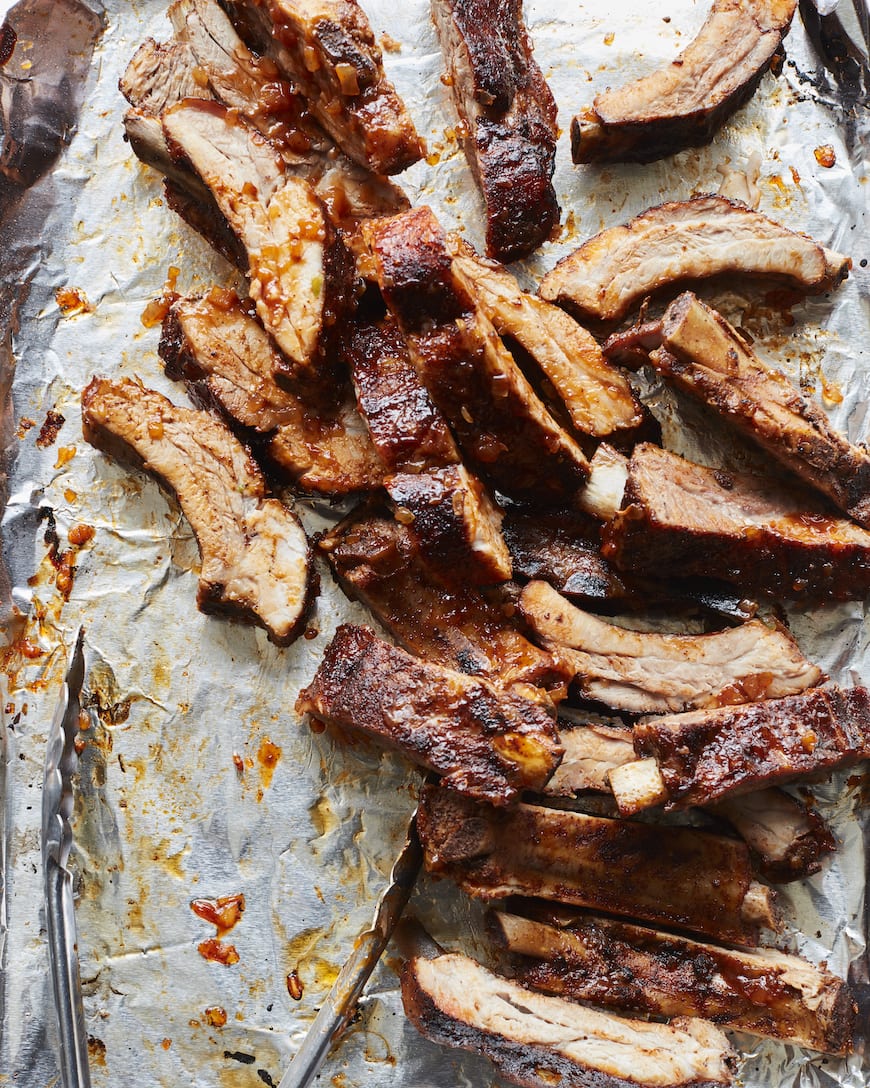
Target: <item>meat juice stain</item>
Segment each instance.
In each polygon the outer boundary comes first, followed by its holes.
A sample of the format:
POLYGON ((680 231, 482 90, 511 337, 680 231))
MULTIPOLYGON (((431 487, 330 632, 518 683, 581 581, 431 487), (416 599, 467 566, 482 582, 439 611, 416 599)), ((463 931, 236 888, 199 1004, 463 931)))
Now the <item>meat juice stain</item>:
POLYGON ((81 289, 73 287, 58 288, 55 294, 55 299, 63 317, 71 317, 94 312, 95 307, 88 299, 85 293, 81 289))
POLYGON ((833 167, 836 162, 836 156, 835 151, 832 145, 822 145, 814 149, 814 156, 818 164, 824 168, 828 169, 833 167))
POLYGON ((197 898, 190 902, 191 909, 198 917, 215 926, 218 937, 223 937, 239 922, 245 909, 245 898, 243 892, 215 899, 197 898))
POLYGON ((209 1006, 204 1011, 204 1017, 207 1023, 213 1027, 222 1027, 226 1025, 228 1017, 225 1009, 220 1006, 209 1006))
POLYGON ((257 800, 262 801, 265 789, 268 789, 271 784, 275 769, 282 754, 282 749, 269 738, 264 737, 259 746, 257 754, 257 761, 260 766, 260 775, 262 786, 257 793, 257 800))
POLYGON ((231 966, 237 964, 240 958, 234 945, 225 943, 215 938, 210 938, 197 945, 198 951, 203 958, 211 962, 219 963, 225 966, 231 966))

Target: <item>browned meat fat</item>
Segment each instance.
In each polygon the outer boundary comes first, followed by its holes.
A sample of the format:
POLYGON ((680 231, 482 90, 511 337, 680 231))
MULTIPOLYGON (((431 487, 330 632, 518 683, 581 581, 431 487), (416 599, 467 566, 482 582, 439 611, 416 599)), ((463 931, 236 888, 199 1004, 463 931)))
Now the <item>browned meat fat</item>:
POLYGON ((81 395, 85 439, 102 451, 147 470, 175 494, 198 540, 202 561, 197 602, 202 611, 224 613, 242 621, 263 625, 272 641, 285 646, 299 634, 316 587, 306 536, 296 516, 281 502, 267 497, 262 475, 247 450, 225 425, 206 412, 178 407, 159 394, 130 379, 115 382, 95 377, 81 395))
POLYGON ((563 755, 553 718, 542 702, 523 697, 518 691, 498 691, 490 682, 422 661, 379 639, 369 628, 342 625, 331 642, 311 684, 301 692, 295 708, 341 727, 359 731, 403 753, 408 759, 442 776, 442 784, 452 790, 501 805, 512 803, 523 789, 542 789, 563 755))
POLYGON ((487 253, 507 263, 528 255, 550 236, 559 219, 560 211, 552 184, 557 136, 556 103, 533 56, 530 39, 522 17, 522 0, 432 0, 432 10, 456 106, 464 126, 466 155, 484 199, 487 217, 487 253))

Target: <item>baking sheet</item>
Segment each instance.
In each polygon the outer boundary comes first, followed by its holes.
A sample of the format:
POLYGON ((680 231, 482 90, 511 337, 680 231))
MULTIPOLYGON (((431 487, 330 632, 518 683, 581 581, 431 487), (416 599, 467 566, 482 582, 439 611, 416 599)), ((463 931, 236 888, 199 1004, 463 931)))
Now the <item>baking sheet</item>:
MULTIPOLYGON (((98 10, 77 0, 21 0, 11 16, 20 42, 0 77, 0 351, 6 510, 3 522, 4 672, 2 744, 2 1078, 30 1086, 57 1084, 56 1041, 45 945, 39 843, 40 786, 47 728, 73 630, 87 624, 87 711, 75 823, 76 910, 95 1088, 146 1080, 155 1085, 243 1088, 276 1083, 360 929, 365 926, 403 836, 418 779, 399 760, 361 744, 345 749, 297 720, 291 707, 338 623, 367 618, 322 572, 323 588, 306 638, 281 651, 262 634, 196 612, 197 547, 185 520, 151 480, 118 467, 82 441, 78 397, 92 374, 136 375, 182 404, 185 392, 165 379, 156 352, 159 329, 144 327, 140 316, 176 267, 180 292, 237 281, 232 270, 164 206, 159 178, 136 161, 122 137, 118 78, 142 37, 168 37, 164 2, 109 0, 98 10), (240 961, 229 968, 204 960, 196 946, 215 933, 188 906, 192 898, 245 895, 246 911, 229 936, 240 961), (68 532, 80 524, 93 527, 93 540, 71 547, 68 532), (290 998, 285 978, 295 969, 304 986, 301 1001, 290 998)), ((854 257, 853 275, 837 293, 784 308, 754 288, 709 296, 758 340, 762 352, 823 398, 836 424, 855 440, 866 439, 870 409, 867 112, 839 91, 798 17, 786 41, 787 61, 711 145, 647 166, 572 167, 568 157, 568 120, 602 88, 654 69, 686 45, 707 14, 708 4, 674 0, 663 13, 638 0, 599 5, 538 0, 525 5, 538 59, 555 92, 562 128, 556 184, 563 210, 563 234, 521 267, 530 283, 585 238, 656 203, 717 189, 723 174, 759 157, 760 210, 854 257), (814 149, 833 147, 834 166, 820 166, 814 149)), ((456 123, 425 1, 366 0, 373 27, 402 43, 384 62, 429 144, 430 157, 400 178, 413 203, 431 203, 444 224, 482 246, 484 219, 456 138, 456 123)), ((816 878, 782 892, 793 948, 867 983, 865 899, 866 830, 860 775, 813 789, 841 839, 840 851, 816 878)), ((341 1088, 398 1084, 450 1088, 494 1082, 489 1062, 428 1044, 404 1022, 389 954, 370 984, 357 1021, 318 1081, 341 1088)), ((801 647, 839 682, 870 680, 864 603, 790 612, 801 647)), ((840 1062, 744 1037, 745 1085, 864 1085, 869 1068, 859 1055, 840 1062)), ((413 904, 443 942, 484 955, 477 907, 424 878, 413 904)), ((709 463, 741 459, 726 438, 688 429, 667 392, 653 385, 648 391, 669 447, 709 463)), ((311 530, 335 518, 324 505, 299 499, 296 507, 311 530)))

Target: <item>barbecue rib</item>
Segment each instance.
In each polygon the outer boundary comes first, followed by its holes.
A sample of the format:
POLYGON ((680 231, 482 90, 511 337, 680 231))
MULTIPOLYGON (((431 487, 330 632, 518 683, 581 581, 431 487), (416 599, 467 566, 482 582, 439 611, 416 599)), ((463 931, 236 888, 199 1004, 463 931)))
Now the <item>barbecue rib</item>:
POLYGON ((808 662, 783 627, 773 629, 757 620, 710 634, 684 635, 632 631, 606 622, 573 606, 545 581, 532 581, 524 588, 520 600, 521 612, 545 648, 555 653, 574 670, 576 681, 585 697, 629 713, 657 713, 744 703, 759 699, 773 699, 803 691, 824 679, 821 669, 808 662))
POLYGON ((499 805, 511 804, 524 789, 542 789, 563 755, 553 719, 542 703, 520 695, 518 691, 499 691, 490 682, 424 662, 377 638, 369 628, 342 624, 326 651, 312 683, 298 695, 296 713, 308 713, 342 728, 359 731, 400 752, 415 763, 442 776, 442 784, 452 790, 499 805))
MULTIPOLYGON (((753 606, 729 585, 712 581, 671 579, 664 581, 618 573, 600 554, 600 523, 580 511, 541 511, 522 506, 508 505, 505 510, 502 531, 510 553, 515 577, 528 580, 542 579, 573 601, 602 610, 648 610, 651 605, 665 604, 704 610, 730 619, 745 620, 751 618, 753 606)), ((605 447, 601 446, 593 459, 590 480, 581 497, 586 496, 597 477, 596 459, 605 447)), ((610 517, 621 503, 613 502, 610 517)), ((624 485, 619 487, 620 501, 624 485)))
POLYGON ((365 420, 378 453, 388 471, 413 470, 459 463, 460 456, 445 419, 433 403, 410 358, 404 338, 394 321, 387 318, 378 323, 355 322, 348 331, 343 352, 350 365, 360 413, 365 420))
POLYGON ((224 425, 206 412, 175 406, 163 396, 128 378, 117 382, 95 377, 81 394, 84 436, 91 444, 116 458, 147 470, 175 494, 199 544, 202 559, 197 604, 203 612, 224 613, 242 621, 262 625, 274 643, 287 646, 299 633, 316 589, 305 532, 295 515, 279 501, 267 497, 263 478, 249 453, 224 425))
POLYGON ((405 1014, 423 1036, 435 1042, 487 1055, 503 1078, 527 1088, 711 1088, 732 1083, 733 1056, 725 1035, 711 1024, 694 1019, 678 1019, 667 1025, 623 1018, 536 993, 495 974, 460 953, 446 953, 431 959, 415 956, 407 962, 402 974, 402 996, 405 1014))
POLYGON ((597 438, 607 437, 616 442, 628 440, 645 421, 644 411, 623 374, 608 362, 594 338, 561 309, 521 290, 515 278, 498 263, 480 258, 469 245, 450 239, 454 267, 476 290, 481 309, 491 321, 499 336, 512 338, 538 365, 567 409, 572 425, 579 431, 597 438))
POLYGON ((572 154, 575 163, 627 161, 649 162, 685 148, 706 145, 728 118, 750 98, 779 50, 796 8, 796 0, 714 0, 712 9, 696 38, 670 65, 618 89, 597 95, 592 107, 571 120, 572 154))
POLYGON ((387 302, 406 337, 413 361, 436 406, 443 412, 458 441, 475 468, 507 494, 532 495, 538 500, 561 500, 575 493, 586 479, 590 466, 576 442, 553 420, 478 307, 473 288, 454 267, 443 232, 429 207, 420 207, 397 217, 372 221, 362 228, 373 259, 376 277, 387 302))
POLYGON ((562 260, 541 280, 540 296, 584 317, 605 321, 619 321, 633 306, 652 291, 677 281, 701 279, 728 272, 776 278, 813 294, 827 291, 848 275, 852 260, 822 247, 807 236, 791 231, 762 215, 720 196, 702 196, 683 202, 669 202, 649 209, 626 224, 601 232, 562 260))
POLYGON ((763 363, 734 329, 720 315, 687 291, 668 307, 661 325, 662 346, 648 356, 656 370, 684 391, 714 410, 786 467, 827 496, 837 506, 865 528, 870 528, 870 452, 849 442, 833 429, 827 416, 819 406, 806 398, 784 375, 763 363))
POLYGON ((302 489, 331 497, 378 489, 383 483, 383 470, 352 400, 347 397, 337 407, 317 405, 316 409, 276 384, 273 375, 282 365, 280 354, 263 328, 232 292, 217 288, 201 299, 182 298, 173 304, 164 321, 159 351, 169 377, 184 381, 193 399, 206 407, 216 407, 245 434, 263 435, 265 456, 278 471, 287 475, 302 489))
POLYGON ((492 501, 480 481, 473 477, 463 465, 456 464, 423 472, 399 473, 386 478, 385 487, 396 508, 396 516, 407 524, 425 561, 450 580, 460 579, 472 585, 491 585, 509 580, 512 573, 511 559, 501 531, 501 512, 492 501))
POLYGON ((262 321, 291 364, 275 377, 316 384, 325 380, 334 326, 353 304, 353 261, 309 183, 286 175, 274 147, 257 132, 217 103, 187 100, 163 113, 163 127, 172 150, 187 159, 209 189, 247 253, 250 292, 262 321))
POLYGON ((365 13, 356 0, 266 0, 237 0, 229 6, 251 16, 251 24, 260 29, 267 11, 273 24, 269 29, 280 47, 271 54, 307 100, 312 114, 346 155, 378 174, 396 174, 420 159, 426 150, 405 107, 384 72, 381 53, 365 13))
POLYGON ((856 1010, 848 985, 833 974, 798 957, 767 948, 747 952, 725 949, 643 927, 589 915, 580 916, 565 929, 511 914, 489 912, 489 929, 496 942, 524 958, 516 976, 521 984, 569 999, 602 1004, 620 1010, 659 1017, 698 1016, 729 1028, 789 1041, 828 1053, 843 1054, 851 1052, 856 1010))
POLYGON ((557 136, 555 100, 532 54, 531 42, 522 17, 522 0, 432 0, 432 12, 455 102, 464 130, 466 155, 484 200, 487 218, 486 250, 490 256, 509 262, 528 255, 549 238, 559 220, 560 210, 552 184, 557 136))
POLYGON ((322 539, 320 548, 326 555, 336 578, 347 595, 362 602, 405 649, 425 659, 468 674, 484 676, 500 685, 523 682, 550 687, 565 683, 565 675, 558 661, 526 639, 511 616, 515 610, 495 596, 492 600, 454 578, 448 585, 423 563, 407 527, 378 512, 364 508, 351 513, 322 539))
MULTIPOLYGON (((846 690, 832 687, 816 689, 774 700, 666 716, 639 722, 634 729, 636 753, 651 765, 651 782, 658 776, 670 808, 710 804, 725 797, 845 767, 870 757, 870 692, 862 686, 846 690)), ((617 775, 627 768, 611 773, 611 784, 622 812, 623 808, 617 786, 617 775)))
POLYGON ((823 858, 836 850, 836 840, 823 819, 815 809, 780 789, 769 788, 724 799, 717 804, 706 806, 708 811, 727 820, 750 848, 759 871, 771 883, 785 883, 811 876, 821 869, 823 858))
POLYGON ((707 469, 645 443, 633 450, 624 507, 604 529, 602 553, 619 568, 664 577, 715 577, 746 587, 762 589, 786 598, 861 599, 870 589, 870 533, 847 520, 831 514, 810 495, 794 493, 764 478, 707 469))
POLYGON ((605 793, 610 792, 608 777, 613 769, 636 759, 633 743, 633 735, 630 729, 598 724, 590 724, 567 728, 560 728, 560 738, 564 751, 562 761, 545 787, 544 793, 548 796, 570 796, 586 790, 605 793))
POLYGON ((473 897, 489 900, 515 895, 531 896, 628 916, 702 933, 720 940, 743 944, 756 942, 761 925, 775 926, 771 890, 753 882, 748 849, 742 843, 689 828, 656 826, 522 804, 510 810, 496 809, 427 785, 422 792, 418 815, 418 828, 428 871, 449 876, 473 897))

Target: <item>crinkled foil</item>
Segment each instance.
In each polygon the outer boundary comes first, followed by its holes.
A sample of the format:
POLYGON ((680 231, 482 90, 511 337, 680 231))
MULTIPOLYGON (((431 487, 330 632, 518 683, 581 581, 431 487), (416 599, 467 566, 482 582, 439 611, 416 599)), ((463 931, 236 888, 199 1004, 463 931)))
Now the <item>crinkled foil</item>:
MULTIPOLYGON (((0 0, 19 36, 16 51, 0 74, 0 355, 4 460, 3 595, 7 642, 2 707, 1 1081, 36 1088, 57 1084, 56 1040, 45 939, 39 842, 40 786, 46 734, 73 631, 86 624, 86 715, 74 827, 79 942, 94 1086, 133 1084, 234 1088, 275 1084, 372 909, 403 836, 418 779, 399 761, 361 743, 343 747, 296 719, 292 705, 339 621, 366 617, 336 589, 327 572, 308 636, 282 651, 257 632, 196 612, 197 546, 184 519, 150 479, 117 466, 82 441, 78 395, 92 374, 135 375, 183 403, 185 392, 165 379, 156 354, 159 329, 143 327, 141 315, 175 267, 181 292, 234 281, 232 271, 165 207, 159 177, 138 163, 122 139, 118 77, 142 38, 168 36, 163 2, 110 0, 97 12, 78 0, 0 0), (229 968, 206 960, 197 949, 215 930, 190 911, 192 898, 245 895, 246 911, 229 935, 240 960, 229 968), (304 987, 300 1001, 290 998, 286 979, 295 970, 304 987)), ((531 282, 589 235, 661 201, 717 190, 726 170, 742 171, 757 156, 761 211, 854 257, 853 274, 836 293, 789 306, 749 285, 711 296, 776 362, 824 400, 835 423, 858 442, 868 436, 870 336, 866 71, 840 25, 861 41, 847 0, 823 20, 805 1, 788 36, 786 63, 708 146, 647 166, 572 167, 568 157, 568 119, 606 86, 654 69, 688 44, 709 4, 675 0, 665 7, 629 0, 606 6, 562 0, 526 0, 538 60, 553 87, 563 128, 556 182, 563 210, 563 234, 523 267, 531 282)), ((384 61, 429 145, 430 156, 401 179, 413 201, 431 203, 444 223, 482 244, 483 218, 464 158, 425 0, 365 0, 375 31, 401 43, 384 61)), ((842 843, 821 874, 781 893, 791 946, 854 980, 866 1019, 865 794, 857 775, 812 788, 842 843)), ((338 1087, 489 1085, 495 1077, 485 1059, 432 1046, 405 1024, 389 954, 374 976, 353 1028, 331 1055, 318 1083, 338 1087)), ((792 627, 804 651, 841 683, 870 681, 864 603, 790 611, 792 627)), ((835 1060, 741 1037, 745 1086, 865 1085, 869 1070, 861 1056, 835 1060)), ((479 908, 423 878, 413 905, 442 942, 484 955, 479 908)), ((699 430, 665 390, 649 387, 670 447, 709 462, 734 459, 727 439, 699 430)), ((299 499, 296 506, 311 529, 335 517, 328 509, 299 499)))

